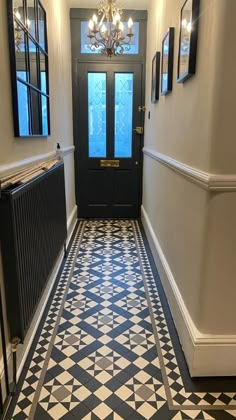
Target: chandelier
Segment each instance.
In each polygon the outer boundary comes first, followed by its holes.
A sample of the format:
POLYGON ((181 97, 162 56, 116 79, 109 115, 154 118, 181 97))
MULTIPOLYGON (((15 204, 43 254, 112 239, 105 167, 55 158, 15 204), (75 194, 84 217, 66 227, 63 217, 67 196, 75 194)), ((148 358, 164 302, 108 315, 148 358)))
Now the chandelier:
POLYGON ((98 7, 98 15, 100 17, 100 21, 98 21, 98 17, 94 14, 88 25, 89 29, 88 37, 90 38, 90 43, 89 47, 93 52, 97 51, 102 54, 109 56, 122 54, 126 51, 130 50, 130 46, 131 40, 134 34, 132 30, 133 22, 130 17, 128 21, 128 27, 126 31, 124 25, 121 21, 121 16, 123 11, 116 6, 116 0, 101 0, 98 7))
MULTIPOLYGON (((14 28, 15 44, 16 52, 21 52, 22 45, 24 44, 24 33, 22 29, 16 20, 14 20, 14 28)), ((22 21, 22 17, 20 12, 18 8, 16 8, 18 7, 14 8, 13 12, 16 19, 21 22, 22 21)), ((31 22, 28 18, 25 25, 28 30, 29 30, 31 23, 31 22)))

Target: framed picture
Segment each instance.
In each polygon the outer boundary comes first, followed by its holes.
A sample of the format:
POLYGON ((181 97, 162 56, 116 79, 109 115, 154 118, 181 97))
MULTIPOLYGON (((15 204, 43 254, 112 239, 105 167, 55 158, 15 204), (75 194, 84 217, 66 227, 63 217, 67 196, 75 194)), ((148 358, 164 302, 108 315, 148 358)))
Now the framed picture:
POLYGON ((174 29, 173 27, 169 28, 169 29, 162 42, 162 53, 161 74, 161 91, 162 95, 165 95, 172 91, 173 77, 173 70, 174 48, 174 29))
POLYGON ((179 49, 178 58, 178 71, 177 80, 179 84, 183 82, 194 74, 195 74, 196 68, 197 41, 198 37, 198 24, 199 18, 200 0, 186 0, 181 10, 180 29, 179 49))
POLYGON ((153 58, 152 63, 152 73, 151 92, 151 101, 152 103, 156 103, 159 99, 159 93, 160 73, 160 52, 156 52, 156 53, 153 58))

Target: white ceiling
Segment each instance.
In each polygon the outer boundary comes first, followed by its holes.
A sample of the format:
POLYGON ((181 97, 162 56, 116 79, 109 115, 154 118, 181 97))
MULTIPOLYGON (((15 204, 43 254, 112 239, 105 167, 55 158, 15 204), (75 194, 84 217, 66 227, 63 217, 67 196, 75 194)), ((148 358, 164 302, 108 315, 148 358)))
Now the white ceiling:
MULTIPOLYGON (((148 8, 148 4, 149 0, 117 0, 117 4, 120 8, 124 9, 145 10, 148 8)), ((68 0, 68 4, 70 8, 97 8, 99 3, 99 0, 68 0)))

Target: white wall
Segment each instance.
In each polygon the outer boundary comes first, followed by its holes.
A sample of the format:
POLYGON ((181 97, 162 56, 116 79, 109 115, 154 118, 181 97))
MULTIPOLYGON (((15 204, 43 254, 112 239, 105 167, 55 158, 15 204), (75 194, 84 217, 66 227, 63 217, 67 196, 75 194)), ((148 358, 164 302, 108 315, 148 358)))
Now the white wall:
MULTIPOLYGON (((199 25, 199 31, 196 75, 183 84, 176 83, 180 16, 183 0, 151 0, 148 16, 146 99, 147 109, 145 123, 145 148, 152 152, 157 152, 188 166, 189 170, 197 171, 203 176, 233 174, 236 180, 236 154, 235 113, 236 83, 234 75, 236 62, 236 51, 233 44, 236 34, 233 18, 236 14, 236 2, 232 0, 201 0, 201 15, 199 25), (175 27, 174 77, 172 94, 160 98, 158 104, 151 104, 150 96, 151 84, 151 62, 156 51, 160 51, 162 39, 169 26, 175 27), (147 117, 149 110, 151 115, 150 121, 147 117)), ((146 154, 144 158, 144 170, 143 217, 147 232, 154 248, 158 242, 171 276, 166 272, 161 277, 170 301, 182 343, 185 347, 185 336, 191 335, 193 351, 199 341, 199 337, 209 340, 220 336, 226 345, 232 336, 236 345, 236 316, 233 297, 236 293, 235 275, 236 271, 236 224, 235 220, 236 200, 236 192, 227 192, 213 193, 192 182, 187 178, 163 164, 146 154), (170 286, 170 276, 175 282, 170 286)), ((200 374, 205 374, 198 365, 200 374)), ((196 374, 196 369, 190 373, 196 374)))
MULTIPOLYGON (((6 4, 5 0, 0 0, 0 51, 1 56, 0 99, 0 173, 9 164, 14 163, 19 164, 22 160, 34 158, 55 151, 57 141, 67 152, 64 157, 65 167, 66 199, 67 215, 70 230, 76 217, 76 213, 74 179, 74 169, 73 142, 72 107, 71 57, 70 22, 67 1, 63 0, 42 0, 42 3, 45 8, 47 16, 49 62, 50 111, 51 117, 51 136, 47 138, 31 138, 23 139, 14 137, 13 126, 10 75, 7 23, 6 4)), ((27 344, 27 338, 26 342, 20 353, 23 354, 27 344)), ((1 283, 3 283, 2 275, 0 270, 1 283)), ((45 295, 41 303, 45 303, 45 295)))

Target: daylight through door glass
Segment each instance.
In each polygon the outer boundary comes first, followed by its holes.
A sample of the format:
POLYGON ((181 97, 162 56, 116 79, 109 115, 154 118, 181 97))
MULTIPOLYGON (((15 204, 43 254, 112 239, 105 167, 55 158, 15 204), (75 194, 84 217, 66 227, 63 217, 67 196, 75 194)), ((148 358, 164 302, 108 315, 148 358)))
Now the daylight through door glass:
POLYGON ((88 73, 88 119, 89 125, 88 129, 89 147, 89 157, 106 157, 106 73, 94 73, 90 72, 92 73, 88 73))
POLYGON ((132 134, 133 106, 133 73, 116 73, 115 76, 115 157, 119 158, 123 157, 128 158, 132 157, 132 134))

